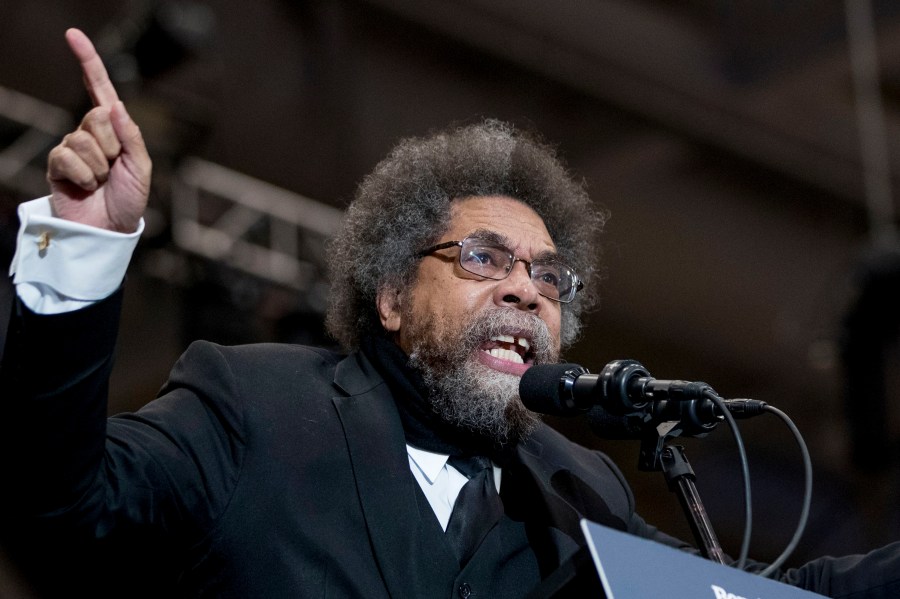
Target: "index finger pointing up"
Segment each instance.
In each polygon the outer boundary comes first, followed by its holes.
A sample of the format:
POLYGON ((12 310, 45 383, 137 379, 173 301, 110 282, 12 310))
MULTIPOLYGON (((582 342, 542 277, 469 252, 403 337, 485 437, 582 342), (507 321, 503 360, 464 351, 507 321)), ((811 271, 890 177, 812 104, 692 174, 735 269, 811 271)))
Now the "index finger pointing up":
POLYGON ((72 28, 66 31, 66 39, 72 51, 81 64, 85 86, 92 99, 95 106, 112 107, 119 99, 116 91, 109 77, 105 67, 93 44, 85 34, 78 29, 72 28))

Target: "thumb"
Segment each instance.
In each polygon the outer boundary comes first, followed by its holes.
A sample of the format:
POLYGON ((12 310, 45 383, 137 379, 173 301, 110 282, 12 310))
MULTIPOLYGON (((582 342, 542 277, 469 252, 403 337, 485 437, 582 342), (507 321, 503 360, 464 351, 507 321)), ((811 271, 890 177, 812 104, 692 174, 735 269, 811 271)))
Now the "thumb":
POLYGON ((111 121, 117 137, 122 145, 122 157, 128 164, 134 175, 141 179, 148 179, 151 169, 151 160, 139 127, 131 118, 126 109, 123 102, 117 100, 111 108, 111 121))

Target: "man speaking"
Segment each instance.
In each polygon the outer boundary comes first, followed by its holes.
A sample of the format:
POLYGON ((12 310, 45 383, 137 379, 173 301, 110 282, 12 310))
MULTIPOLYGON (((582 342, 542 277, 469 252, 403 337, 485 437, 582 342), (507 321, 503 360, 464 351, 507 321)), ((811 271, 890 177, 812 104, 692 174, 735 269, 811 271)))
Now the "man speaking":
MULTIPOLYGON (((125 269, 140 232, 150 184, 151 162, 137 126, 130 118, 89 39, 72 29, 67 37, 95 106, 48 156, 49 197, 22 205, 19 243, 11 269, 18 294, 0 377, 0 470, 3 476, 0 523, 7 548, 45 594, 62 597, 88 585, 96 594, 213 597, 523 597, 582 549, 581 518, 689 551, 689 545, 659 532, 636 514, 633 497, 620 472, 604 454, 575 445, 543 423, 518 400, 518 380, 531 365, 556 362, 579 333, 581 314, 592 304, 594 244, 604 219, 547 146, 503 123, 491 121, 401 142, 360 185, 341 231, 329 248, 332 290, 327 327, 347 352, 275 344, 229 347, 197 342, 178 360, 158 397, 136 413, 104 417, 125 269)), ((862 556, 822 559, 779 575, 789 583, 836 597, 893 597, 900 593, 900 545, 862 556)))

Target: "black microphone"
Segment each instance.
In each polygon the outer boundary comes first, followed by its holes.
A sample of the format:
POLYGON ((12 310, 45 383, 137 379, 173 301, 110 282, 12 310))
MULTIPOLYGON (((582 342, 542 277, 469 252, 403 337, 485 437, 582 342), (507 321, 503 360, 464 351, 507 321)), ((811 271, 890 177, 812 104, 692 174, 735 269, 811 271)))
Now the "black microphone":
POLYGON ((561 416, 572 416, 586 413, 596 402, 592 391, 596 381, 596 375, 591 375, 583 366, 567 363, 565 364, 541 365, 531 366, 522 376, 519 386, 520 399, 528 410, 540 413, 561 416), (573 392, 573 387, 579 380, 583 382, 578 393, 573 392))
MULTIPOLYGON (((664 422, 677 422, 682 428, 681 436, 698 436, 710 432, 722 419, 721 411, 708 396, 716 394, 707 383, 676 380, 659 380, 652 378, 641 364, 633 360, 617 360, 606 365, 600 374, 592 374, 582 366, 575 364, 562 364, 531 366, 521 378, 519 389, 522 402, 530 410, 550 415, 563 416, 588 415, 592 429, 599 435, 609 438, 639 438, 644 430, 664 422)), ((726 407, 735 418, 746 418, 762 413, 766 406, 765 401, 743 400, 723 400, 726 407)))
POLYGON ((599 374, 592 374, 582 366, 572 363, 533 366, 524 373, 519 386, 520 396, 525 406, 534 411, 549 414, 565 416, 581 414, 598 404, 613 414, 622 415, 645 409, 651 401, 665 399, 681 400, 704 399, 706 392, 713 392, 711 387, 705 383, 676 380, 659 380, 652 378, 644 366, 633 360, 618 360, 608 363, 599 374))

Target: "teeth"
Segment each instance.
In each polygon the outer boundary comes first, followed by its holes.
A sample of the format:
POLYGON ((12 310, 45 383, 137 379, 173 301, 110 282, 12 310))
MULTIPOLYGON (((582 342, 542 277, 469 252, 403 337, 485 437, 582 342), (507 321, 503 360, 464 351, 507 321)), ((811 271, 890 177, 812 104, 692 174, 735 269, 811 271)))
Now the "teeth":
POLYGON ((530 349, 530 343, 527 339, 520 337, 514 337, 510 335, 499 335, 492 337, 492 341, 502 342, 510 344, 516 344, 520 346, 526 350, 530 349))
POLYGON ((521 364, 523 361, 522 357, 517 353, 513 351, 500 348, 494 348, 486 352, 493 356, 500 359, 521 364))

